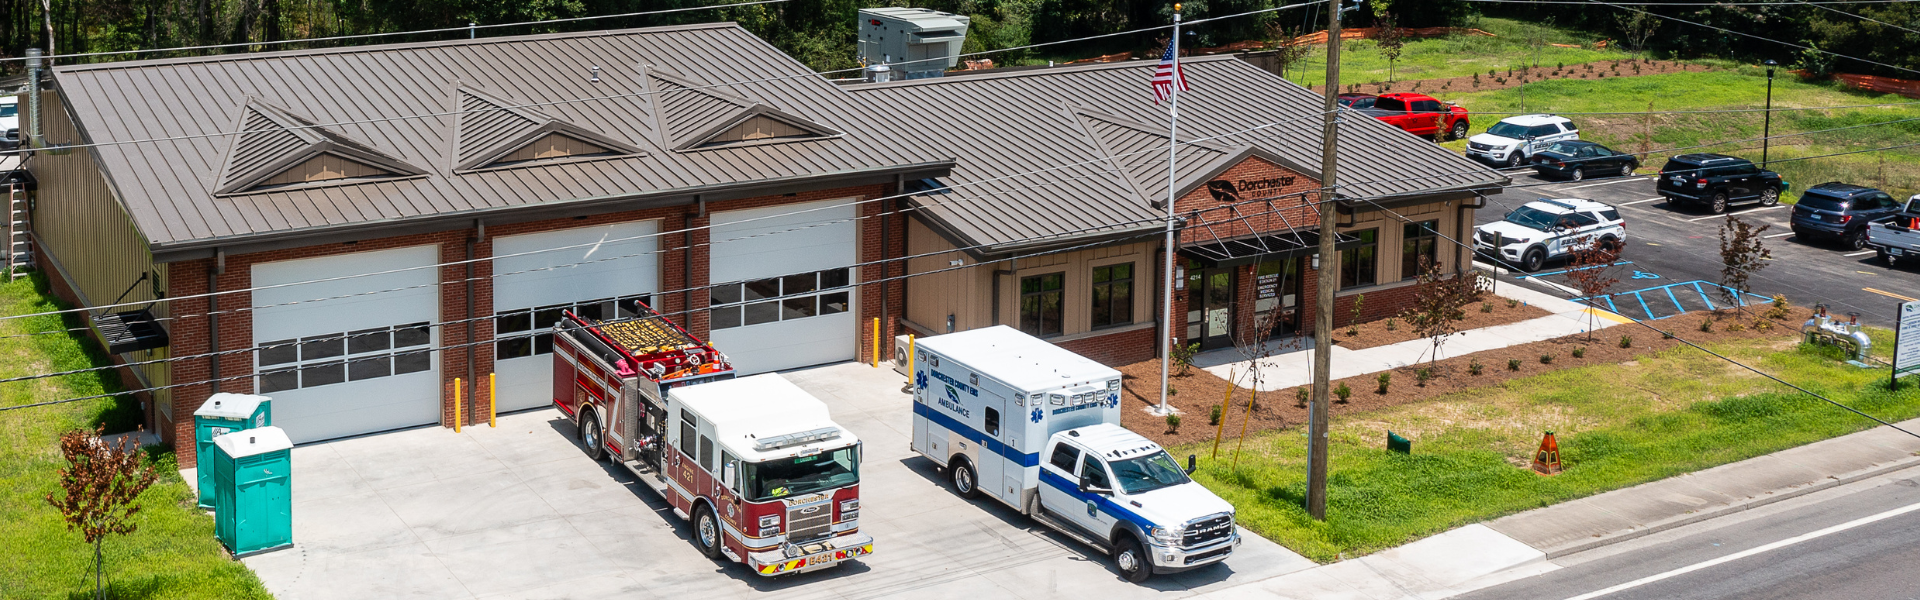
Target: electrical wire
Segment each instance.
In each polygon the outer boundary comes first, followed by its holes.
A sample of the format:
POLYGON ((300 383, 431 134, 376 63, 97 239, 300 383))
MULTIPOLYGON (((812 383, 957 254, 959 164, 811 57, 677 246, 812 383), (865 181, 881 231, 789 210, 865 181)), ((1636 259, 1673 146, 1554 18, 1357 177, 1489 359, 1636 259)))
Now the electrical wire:
MULTIPOLYGON (((1688 24, 1791 47, 1874 65, 1912 73, 1920 73, 1918 70, 1837 53, 1813 47, 1801 45, 1720 27, 1659 14, 1603 0, 1587 0, 1592 3, 1635 12, 1659 18, 1688 24)), ((1485 0, 1470 0, 1474 1, 1487 1, 1485 0)))
POLYGON ((1793 0, 1797 3, 1806 5, 1862 20, 1871 22, 1890 27, 1911 33, 1920 34, 1920 31, 1853 13, 1847 12, 1821 5, 1814 4, 1803 0, 1793 0))
MULTIPOLYGON (((1644 1, 1640 2, 1612 2, 1612 4, 1628 6, 1733 6, 1738 7, 1761 6, 1788 6, 1787 2, 1671 2, 1644 1)), ((1464 0, 1469 2, 1490 3, 1561 5, 1584 5, 1592 3, 1586 0, 1464 0)), ((1913 2, 1917 0, 1826 0, 1799 3, 1814 5, 1835 4, 1883 4, 1913 2)))

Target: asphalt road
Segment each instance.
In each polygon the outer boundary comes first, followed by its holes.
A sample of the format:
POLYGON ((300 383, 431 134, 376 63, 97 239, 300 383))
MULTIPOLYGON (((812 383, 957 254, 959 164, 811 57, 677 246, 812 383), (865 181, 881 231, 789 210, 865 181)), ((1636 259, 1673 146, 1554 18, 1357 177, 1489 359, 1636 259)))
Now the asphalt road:
POLYGON ((1744 518, 1727 517, 1735 523, 1699 525, 1629 542, 1601 557, 1571 557, 1554 562, 1564 565, 1560 570, 1459 596, 1463 599, 1593 600, 1660 599, 1920 599, 1920 515, 1920 474, 1908 470, 1855 491, 1816 494, 1795 505, 1744 518))
MULTIPOLYGON (((1499 221, 1507 211, 1536 198, 1586 198, 1619 207, 1627 222, 1627 248, 1613 289, 1616 311, 1633 319, 1658 318, 1676 313, 1674 302, 1689 310, 1704 308, 1706 302, 1725 303, 1712 288, 1702 285, 1705 296, 1686 283, 1720 281, 1718 230, 1724 218, 1696 207, 1672 207, 1654 192, 1654 181, 1648 177, 1592 179, 1576 183, 1541 179, 1527 171, 1514 174, 1514 184, 1537 186, 1512 188, 1500 195, 1490 197, 1488 207, 1477 212, 1477 224, 1499 221)), ((1863 323, 1891 328, 1900 302, 1920 298, 1920 267, 1905 265, 1895 269, 1876 259, 1872 252, 1850 252, 1831 242, 1800 240, 1787 226, 1791 207, 1783 204, 1775 207, 1739 206, 1728 211, 1747 221, 1771 226, 1762 233, 1764 245, 1772 250, 1772 261, 1752 278, 1749 289, 1763 297, 1781 293, 1797 305, 1827 304, 1836 315, 1859 312, 1863 323)), ((1543 283, 1566 284, 1555 272, 1565 269, 1562 263, 1549 261, 1532 287, 1549 291, 1543 283)), ((1890 190, 1899 198, 1910 194, 1911 190, 1890 190)), ((1792 182, 1798 188, 1810 182, 1792 182)))

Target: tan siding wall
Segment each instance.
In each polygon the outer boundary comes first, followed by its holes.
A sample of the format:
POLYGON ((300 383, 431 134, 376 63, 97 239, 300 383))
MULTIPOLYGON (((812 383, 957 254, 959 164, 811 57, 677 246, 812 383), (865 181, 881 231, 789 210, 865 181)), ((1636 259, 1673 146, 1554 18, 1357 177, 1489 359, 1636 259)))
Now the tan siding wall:
POLYGON ((504 163, 607 153, 608 149, 560 134, 549 134, 495 162, 504 163))
MULTIPOLYGON (((1156 241, 1129 244, 1019 259, 1015 275, 1001 275, 1000 325, 1019 326, 1019 277, 1058 272, 1065 273, 1063 288, 1063 336, 1070 336, 1091 331, 1092 268, 1126 262, 1133 262, 1133 323, 1153 322, 1153 285, 1156 268, 1152 261, 1156 241)), ((907 319, 943 334, 948 313, 955 316, 955 332, 994 325, 992 313, 992 271, 1015 267, 1010 261, 908 278, 907 319)), ((956 249, 954 245, 915 219, 909 222, 908 255, 956 249)), ((909 272, 919 274, 952 267, 951 260, 962 259, 966 265, 976 264, 972 258, 956 250, 950 253, 909 260, 909 272)))
POLYGON ((1040 256, 1019 260, 1017 271, 1001 283, 1002 323, 1017 327, 1019 319, 1019 278, 1050 273, 1064 273, 1063 296, 1063 337, 1091 331, 1092 271, 1094 267, 1127 262, 1133 262, 1133 323, 1146 323, 1156 320, 1152 308, 1154 274, 1157 270, 1152 261, 1157 242, 1141 242, 1130 244, 1040 256))
MULTIPOLYGON (((955 320, 955 331, 991 326, 990 287, 993 264, 911 277, 906 280, 906 318, 937 333, 945 333, 946 318, 951 313, 955 320)), ((907 255, 912 256, 933 252, 952 251, 945 254, 909 259, 908 272, 916 274, 951 268, 953 260, 962 260, 965 265, 975 264, 974 260, 916 219, 908 219, 907 255)))
MULTIPOLYGON (((1379 244, 1377 285, 1387 285, 1402 281, 1404 229, 1405 221, 1381 211, 1359 211, 1354 217, 1354 225, 1339 227, 1343 233, 1377 228, 1379 244)), ((1459 200, 1396 208, 1395 212, 1412 221, 1438 220, 1437 231, 1442 235, 1466 241, 1459 237, 1459 200)), ((1454 243, 1440 237, 1436 242, 1436 253, 1443 271, 1452 271, 1457 261, 1454 243)))
MULTIPOLYGON (((97 165, 90 148, 56 152, 42 151, 28 162, 39 183, 32 224, 44 266, 49 257, 72 285, 80 301, 88 305, 111 304, 144 273, 153 272, 161 291, 168 289, 165 269, 155 270, 146 241, 117 202, 114 192, 97 165)), ((43 94, 42 122, 48 146, 85 143, 56 91, 43 94)), ((147 385, 166 385, 169 381, 166 363, 138 367, 147 385)), ((128 293, 123 302, 155 300, 155 284, 143 282, 128 293)), ((127 355, 129 362, 167 357, 166 348, 127 355)), ((151 309, 158 318, 168 316, 168 306, 156 303, 151 309)), ((166 398, 164 390, 155 394, 156 399, 166 398)), ((173 322, 163 321, 171 331, 173 322)))
POLYGON ((330 154, 322 154, 290 168, 260 184, 264 186, 294 184, 354 177, 371 177, 391 175, 385 171, 351 160, 330 154))
POLYGON ((709 143, 737 142, 768 138, 800 136, 810 133, 781 121, 763 116, 757 116, 731 129, 716 136, 709 143))

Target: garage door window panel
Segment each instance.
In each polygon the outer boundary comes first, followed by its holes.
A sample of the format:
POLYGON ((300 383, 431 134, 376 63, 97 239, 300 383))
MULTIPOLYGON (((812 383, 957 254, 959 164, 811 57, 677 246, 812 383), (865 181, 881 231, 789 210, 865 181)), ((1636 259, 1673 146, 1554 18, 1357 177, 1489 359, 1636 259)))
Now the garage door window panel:
POLYGON ((787 321, 847 312, 851 296, 844 289, 850 279, 850 269, 842 268, 810 273, 757 280, 744 283, 716 286, 710 297, 717 304, 710 309, 710 328, 714 330, 787 321), (734 300, 734 303, 721 303, 722 300, 734 300))
POLYGON ((257 346, 257 389, 264 393, 317 387, 352 381, 361 381, 430 370, 431 366, 430 350, 426 348, 431 342, 431 325, 426 322, 336 333, 270 342, 257 346), (263 368, 280 365, 287 367, 268 369, 263 368))
POLYGON ((495 319, 496 356, 499 360, 549 354, 553 351, 551 329, 569 311, 585 319, 604 320, 608 315, 631 316, 639 314, 638 306, 650 301, 650 295, 643 294, 618 298, 605 298, 569 304, 558 304, 532 308, 524 308, 497 312, 495 319))

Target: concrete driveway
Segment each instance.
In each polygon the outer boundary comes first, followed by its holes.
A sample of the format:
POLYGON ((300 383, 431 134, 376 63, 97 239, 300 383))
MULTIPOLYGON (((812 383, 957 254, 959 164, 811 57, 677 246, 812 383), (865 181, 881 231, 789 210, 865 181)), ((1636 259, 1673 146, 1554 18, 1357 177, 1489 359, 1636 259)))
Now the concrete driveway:
POLYGON ((686 527, 663 502, 616 465, 591 462, 576 448, 573 426, 552 408, 502 417, 497 428, 470 427, 459 433, 432 427, 303 446, 294 449, 294 547, 243 559, 279 598, 522 598, 655 597, 746 598, 774 593, 797 598, 1086 598, 1181 597, 1257 581, 1311 567, 1314 563, 1253 534, 1226 563, 1133 586, 1119 578, 1104 556, 1061 537, 996 504, 965 502, 948 491, 930 463, 910 451, 911 411, 899 376, 889 370, 848 363, 787 373, 790 380, 829 403, 835 419, 864 439, 863 529, 876 539, 875 554, 841 568, 774 579, 761 578, 738 564, 707 561, 688 543, 686 527))

